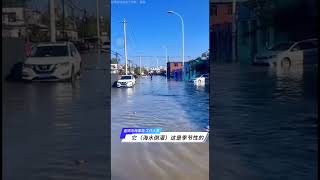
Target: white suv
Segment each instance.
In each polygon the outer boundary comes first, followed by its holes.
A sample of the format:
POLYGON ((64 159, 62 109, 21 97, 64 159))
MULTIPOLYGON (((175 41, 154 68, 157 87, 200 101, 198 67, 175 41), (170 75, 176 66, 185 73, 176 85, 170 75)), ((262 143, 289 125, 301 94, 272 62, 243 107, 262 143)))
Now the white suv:
POLYGON ((136 81, 134 76, 132 75, 122 75, 120 79, 117 82, 117 86, 118 88, 123 87, 133 87, 135 85, 136 81))
POLYGON ((40 43, 33 47, 31 55, 26 60, 23 66, 22 79, 27 80, 57 81, 58 80, 66 80, 75 81, 76 75, 80 74, 81 64, 81 57, 79 53, 73 43, 69 42, 58 42, 56 43, 40 43))

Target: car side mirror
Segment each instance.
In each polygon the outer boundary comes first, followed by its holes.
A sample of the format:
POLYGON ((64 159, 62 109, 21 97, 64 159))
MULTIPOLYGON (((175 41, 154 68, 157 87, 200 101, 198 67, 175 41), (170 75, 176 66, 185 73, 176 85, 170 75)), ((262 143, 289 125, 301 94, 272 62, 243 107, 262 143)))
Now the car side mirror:
POLYGON ((299 51, 299 49, 297 48, 292 48, 291 51, 299 51))

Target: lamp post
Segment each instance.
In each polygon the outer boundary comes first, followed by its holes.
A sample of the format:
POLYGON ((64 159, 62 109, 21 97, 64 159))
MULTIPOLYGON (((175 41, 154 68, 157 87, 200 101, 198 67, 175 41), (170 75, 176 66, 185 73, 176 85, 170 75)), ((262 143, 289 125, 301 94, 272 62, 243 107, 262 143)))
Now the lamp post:
POLYGON ((168 11, 169 14, 173 14, 177 16, 181 19, 182 31, 182 63, 184 67, 184 23, 183 19, 181 15, 173 11, 168 11))

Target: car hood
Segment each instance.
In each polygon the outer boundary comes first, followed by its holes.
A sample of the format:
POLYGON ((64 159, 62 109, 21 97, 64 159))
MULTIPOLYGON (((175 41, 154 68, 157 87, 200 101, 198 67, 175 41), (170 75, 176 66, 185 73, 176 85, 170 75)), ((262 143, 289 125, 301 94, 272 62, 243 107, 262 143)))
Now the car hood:
POLYGON ((26 59, 25 64, 41 65, 42 64, 57 64, 61 63, 70 62, 70 58, 68 57, 30 57, 26 59))
POLYGON ((277 55, 283 51, 273 51, 265 50, 265 51, 259 53, 255 56, 261 57, 262 56, 270 56, 277 55))

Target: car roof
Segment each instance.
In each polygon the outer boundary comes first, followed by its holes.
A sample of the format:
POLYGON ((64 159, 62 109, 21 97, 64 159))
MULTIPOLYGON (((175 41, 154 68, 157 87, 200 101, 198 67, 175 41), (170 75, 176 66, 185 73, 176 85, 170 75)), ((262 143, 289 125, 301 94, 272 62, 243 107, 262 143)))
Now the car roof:
POLYGON ((312 39, 308 39, 300 41, 298 41, 298 43, 305 42, 314 41, 318 41, 318 39, 314 38, 312 39))

